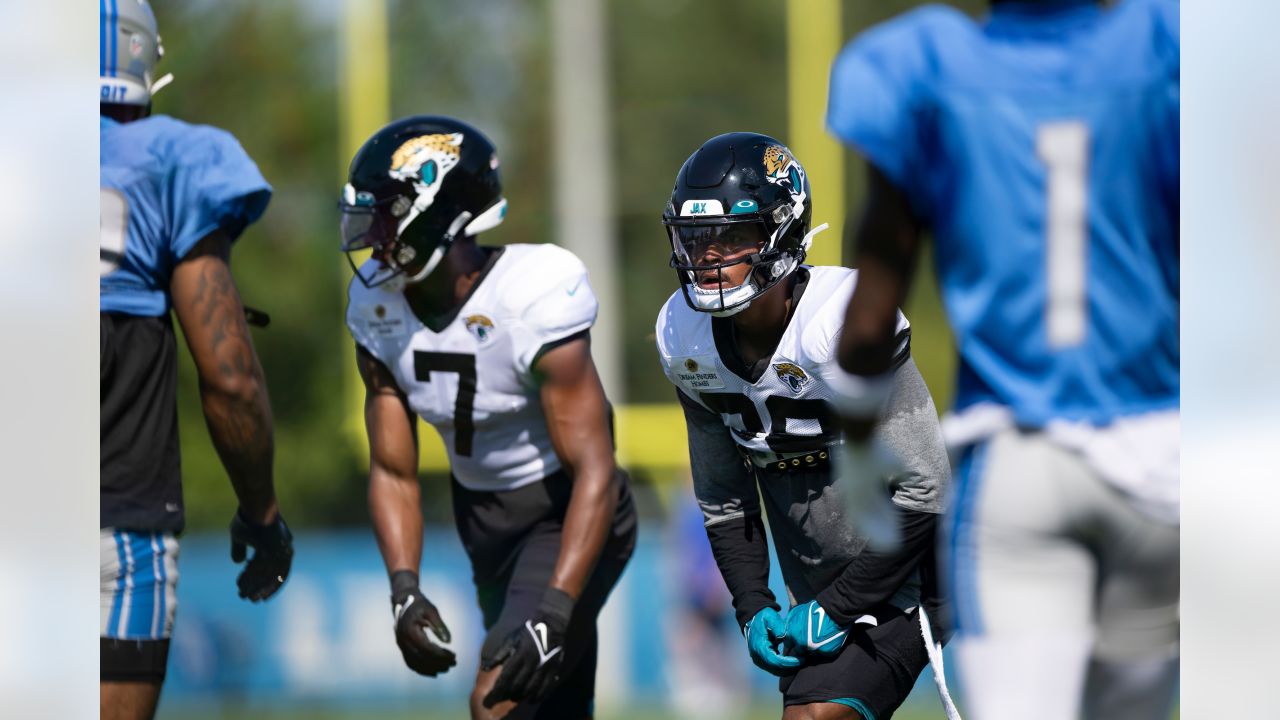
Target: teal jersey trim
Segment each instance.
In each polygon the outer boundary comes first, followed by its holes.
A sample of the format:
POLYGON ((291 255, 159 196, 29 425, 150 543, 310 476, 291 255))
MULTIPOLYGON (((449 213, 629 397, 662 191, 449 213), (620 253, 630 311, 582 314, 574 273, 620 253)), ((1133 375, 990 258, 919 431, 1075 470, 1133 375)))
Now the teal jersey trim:
POLYGON ((860 700, 856 698, 838 698, 828 701, 830 702, 847 706, 856 710, 867 720, 876 720, 876 715, 860 700))

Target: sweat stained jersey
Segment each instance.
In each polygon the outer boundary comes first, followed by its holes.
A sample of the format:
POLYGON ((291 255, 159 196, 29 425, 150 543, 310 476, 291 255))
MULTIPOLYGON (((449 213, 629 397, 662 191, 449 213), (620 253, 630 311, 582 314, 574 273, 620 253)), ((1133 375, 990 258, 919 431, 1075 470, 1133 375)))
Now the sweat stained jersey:
POLYGON ((561 466, 551 442, 531 367, 546 348, 590 330, 599 308, 581 261, 570 252, 554 245, 513 244, 494 250, 486 268, 455 316, 439 333, 423 325, 410 309, 398 280, 371 289, 354 279, 350 286, 346 322, 353 339, 387 367, 407 397, 411 410, 441 433, 449 457, 451 472, 465 488, 480 491, 510 490, 534 483, 559 470, 561 466))
MULTIPOLYGON (((679 292, 674 293, 659 313, 656 325, 658 352, 665 373, 678 390, 685 412, 695 493, 707 527, 760 513, 762 501, 784 579, 793 603, 813 600, 866 547, 866 539, 848 519, 837 479, 825 457, 841 439, 829 401, 833 395, 826 378, 836 371, 834 354, 846 307, 856 281, 856 272, 839 267, 804 267, 797 271, 801 276, 794 313, 766 367, 743 368, 731 335, 732 318, 718 318, 690 309, 679 292)), ((941 513, 941 497, 951 476, 934 403, 909 354, 909 323, 900 313, 893 394, 876 433, 904 461, 905 472, 893 479, 893 503, 909 511, 941 513)), ((902 585, 889 601, 903 609, 916 604, 920 585, 914 577, 902 585)))

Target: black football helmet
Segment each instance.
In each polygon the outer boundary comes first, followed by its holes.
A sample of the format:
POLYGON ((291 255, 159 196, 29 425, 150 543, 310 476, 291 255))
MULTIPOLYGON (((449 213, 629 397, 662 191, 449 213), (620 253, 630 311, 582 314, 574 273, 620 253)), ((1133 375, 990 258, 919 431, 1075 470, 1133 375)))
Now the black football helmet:
POLYGON ((679 172, 663 217, 672 247, 671 266, 676 270, 686 302, 695 310, 729 317, 747 308, 751 301, 779 282, 803 262, 811 239, 811 191, 805 171, 789 150, 778 140, 761 134, 740 132, 720 135, 707 141, 686 160, 679 172), (727 289, 720 282, 725 268, 744 263, 752 268, 745 282, 727 289), (757 248, 752 254, 722 263, 724 247, 757 248), (700 287, 698 280, 713 271, 719 285, 714 289, 700 287))
POLYGON ((472 236, 496 226, 504 220, 507 203, 502 193, 495 147, 479 130, 464 122, 443 116, 414 116, 392 122, 371 136, 353 157, 340 205, 342 216, 342 247, 356 275, 366 286, 374 287, 400 275, 409 283, 422 281, 437 267, 457 237, 472 236), (350 253, 371 247, 378 266, 363 274, 350 253))

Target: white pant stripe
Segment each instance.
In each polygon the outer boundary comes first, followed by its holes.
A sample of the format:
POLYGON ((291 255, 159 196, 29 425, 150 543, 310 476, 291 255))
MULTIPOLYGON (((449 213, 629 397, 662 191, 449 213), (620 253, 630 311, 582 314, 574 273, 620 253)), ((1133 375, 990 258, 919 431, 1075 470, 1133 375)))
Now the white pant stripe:
POLYGON ((162 547, 157 544, 157 533, 151 533, 150 540, 152 551, 153 590, 153 606, 152 619, 150 627, 150 634, 152 639, 158 639, 161 619, 163 615, 162 594, 163 584, 161 570, 161 559, 162 547))
POLYGON ((125 551, 126 562, 125 575, 125 588, 122 608, 117 628, 118 637, 127 637, 129 615, 131 611, 134 582, 133 575, 135 571, 135 566, 132 549, 132 538, 126 533, 122 535, 121 541, 125 551))

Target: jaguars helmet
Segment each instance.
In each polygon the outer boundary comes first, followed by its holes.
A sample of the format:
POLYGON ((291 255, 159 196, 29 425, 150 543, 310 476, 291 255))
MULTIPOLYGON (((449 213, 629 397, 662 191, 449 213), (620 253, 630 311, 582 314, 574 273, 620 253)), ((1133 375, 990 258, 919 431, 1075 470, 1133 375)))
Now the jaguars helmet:
POLYGON ((477 128, 456 119, 440 116, 413 116, 394 121, 371 136, 353 157, 340 205, 342 216, 342 247, 357 277, 370 288, 400 276, 407 283, 422 281, 438 267, 456 238, 476 235, 499 225, 505 217, 507 203, 502 192, 495 147, 477 128), (368 270, 362 273, 351 253, 370 248, 377 262, 366 265, 368 270))
POLYGON ((171 73, 155 80, 154 71, 164 52, 155 17, 146 0, 104 0, 100 5, 100 103, 145 106, 150 104, 152 96, 173 79, 171 73))
POLYGON ((781 142, 763 134, 739 132, 720 135, 707 141, 686 160, 680 170, 662 219, 672 247, 671 264, 678 276, 686 303, 695 310, 718 316, 731 316, 747 308, 751 302, 790 274, 804 261, 811 238, 812 199, 809 182, 802 166, 781 142), (723 281, 725 269, 741 264, 750 265, 750 272, 741 284, 726 288, 723 281), (708 279, 714 287, 702 287, 701 279, 708 279), (726 253, 725 248, 738 248, 738 252, 726 253))

